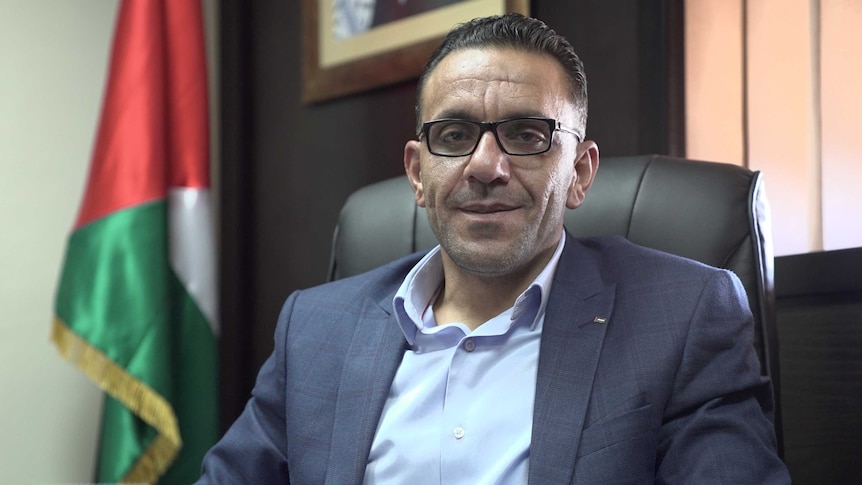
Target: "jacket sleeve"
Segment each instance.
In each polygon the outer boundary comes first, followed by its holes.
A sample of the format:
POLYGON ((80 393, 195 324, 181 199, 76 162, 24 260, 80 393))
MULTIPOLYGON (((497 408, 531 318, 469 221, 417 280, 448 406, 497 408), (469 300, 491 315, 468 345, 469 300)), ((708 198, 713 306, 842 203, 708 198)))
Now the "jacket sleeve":
POLYGON ((761 376, 759 361, 753 347, 753 322, 742 285, 733 273, 723 270, 715 273, 706 283, 692 317, 670 399, 666 406, 659 438, 658 460, 656 465, 657 483, 744 483, 777 484, 791 483, 785 466, 776 453, 776 440, 772 419, 774 409, 772 389, 768 378, 761 376))
POLYGON ((285 407, 286 336, 290 317, 298 293, 294 293, 287 300, 282 310, 275 333, 275 348, 259 372, 252 395, 243 412, 222 438, 204 457, 201 476, 197 484, 277 483, 289 484, 287 460, 287 445, 285 407))

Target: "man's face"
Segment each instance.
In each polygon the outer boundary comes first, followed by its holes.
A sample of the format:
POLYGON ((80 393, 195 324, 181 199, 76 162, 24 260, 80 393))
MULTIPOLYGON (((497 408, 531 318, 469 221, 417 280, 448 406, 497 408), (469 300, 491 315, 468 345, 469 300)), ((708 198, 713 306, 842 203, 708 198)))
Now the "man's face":
MULTIPOLYGON (((564 210, 579 206, 591 182, 598 162, 597 148, 593 142, 578 143, 574 135, 556 131, 550 151, 538 155, 516 156, 503 153, 492 132, 484 132, 473 154, 455 158, 431 155, 424 141, 411 140, 405 147, 405 167, 419 205, 426 208, 430 224, 446 255, 460 268, 476 275, 497 276, 529 271, 547 262, 562 234, 564 210)), ((453 118, 484 122, 531 116, 557 119, 565 126, 575 128, 576 111, 568 93, 568 83, 561 66, 549 56, 508 49, 466 49, 453 52, 440 62, 427 80, 421 102, 422 122, 453 118)))

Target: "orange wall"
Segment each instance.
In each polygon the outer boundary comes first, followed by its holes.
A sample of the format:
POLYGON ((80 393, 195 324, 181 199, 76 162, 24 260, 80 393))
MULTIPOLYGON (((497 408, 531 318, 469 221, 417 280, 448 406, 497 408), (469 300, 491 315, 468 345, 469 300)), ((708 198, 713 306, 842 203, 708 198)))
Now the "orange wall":
POLYGON ((822 208, 823 244, 826 249, 862 246, 862 0, 820 0, 820 57, 821 143, 822 208))
POLYGON ((862 58, 857 50, 862 44, 862 2, 855 0, 685 0, 687 157, 728 162, 763 171, 772 208, 775 251, 777 255, 862 246, 862 99, 862 58))

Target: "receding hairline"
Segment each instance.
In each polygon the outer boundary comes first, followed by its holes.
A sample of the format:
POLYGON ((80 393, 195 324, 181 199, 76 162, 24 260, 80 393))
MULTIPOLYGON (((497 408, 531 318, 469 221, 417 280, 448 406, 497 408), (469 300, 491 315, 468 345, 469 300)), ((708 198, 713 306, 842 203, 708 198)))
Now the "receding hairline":
POLYGON ((552 54, 545 51, 518 44, 500 42, 499 44, 472 45, 455 48, 437 59, 434 65, 419 80, 417 91, 416 116, 418 121, 422 119, 422 110, 425 104, 426 88, 430 79, 435 75, 439 66, 452 55, 469 51, 492 51, 522 53, 549 60, 558 68, 558 74, 566 89, 567 100, 573 104, 575 110, 581 109, 578 102, 579 96, 577 88, 571 80, 564 65, 552 54))

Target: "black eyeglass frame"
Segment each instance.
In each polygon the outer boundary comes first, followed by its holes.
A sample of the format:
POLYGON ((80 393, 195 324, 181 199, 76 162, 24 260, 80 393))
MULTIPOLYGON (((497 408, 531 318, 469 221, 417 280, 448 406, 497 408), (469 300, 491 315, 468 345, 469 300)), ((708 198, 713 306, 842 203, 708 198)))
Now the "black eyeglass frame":
POLYGON ((449 157, 453 158, 471 155, 476 149, 486 131, 492 131, 499 148, 505 153, 511 156, 528 156, 541 154, 549 151, 553 144, 553 134, 558 131, 576 136, 577 143, 583 141, 580 134, 563 126, 560 122, 552 118, 534 117, 517 117, 491 122, 483 122, 454 118, 448 118, 433 120, 423 123, 420 131, 416 136, 421 139, 424 135, 426 146, 431 154, 438 156, 449 157), (542 121, 548 124, 550 132, 550 138, 547 147, 541 151, 529 153, 511 153, 504 146, 500 139, 496 128, 501 124, 520 120, 531 120, 542 121), (445 122, 459 122, 479 126, 479 133, 476 139, 474 146, 466 153, 454 155, 438 153, 431 148, 429 131, 434 125, 445 122))

